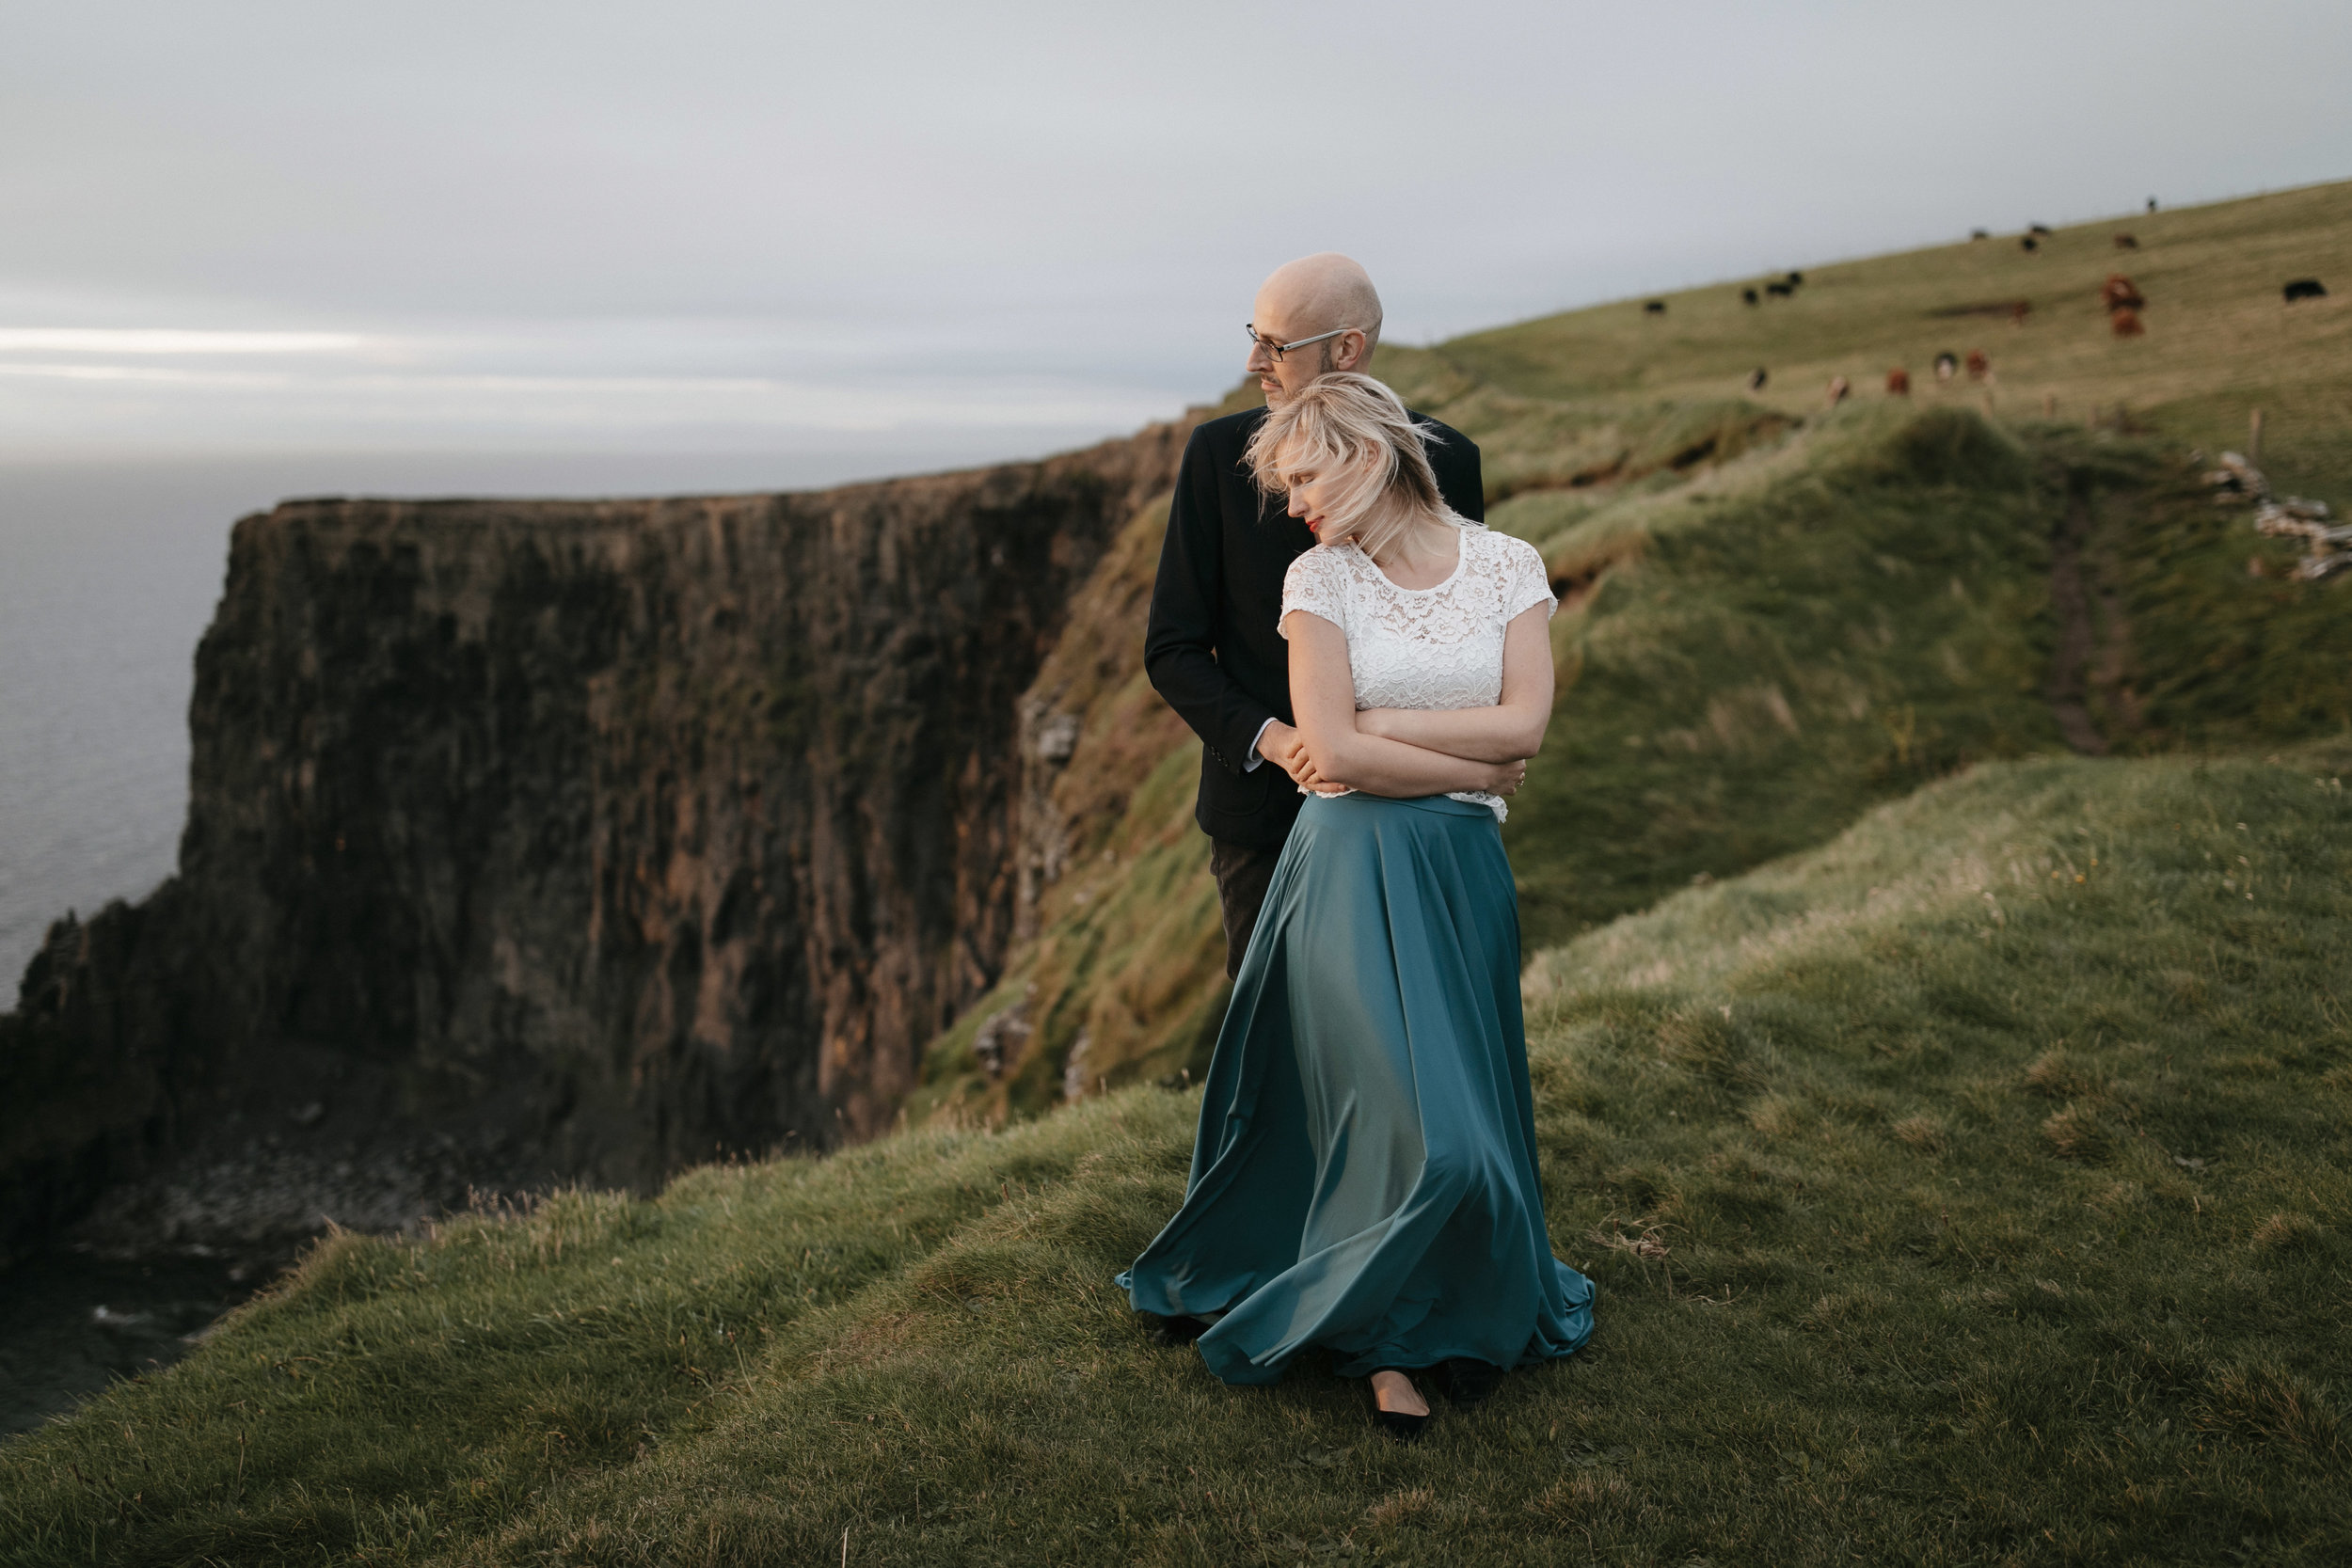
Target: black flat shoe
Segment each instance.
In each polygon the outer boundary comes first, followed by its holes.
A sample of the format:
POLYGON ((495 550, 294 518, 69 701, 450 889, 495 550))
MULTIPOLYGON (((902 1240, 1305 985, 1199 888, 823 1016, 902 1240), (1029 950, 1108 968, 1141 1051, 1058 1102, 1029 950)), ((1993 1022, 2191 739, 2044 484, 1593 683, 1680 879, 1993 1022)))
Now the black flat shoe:
POLYGON ((1193 1343, 1212 1325, 1201 1319, 1186 1315, 1171 1315, 1161 1318, 1158 1326, 1151 1333, 1151 1343, 1159 1348, 1178 1348, 1193 1343))
POLYGON ((1448 1359, 1443 1365, 1443 1388, 1448 1401, 1457 1408, 1468 1410, 1482 1404, 1498 1391, 1505 1375, 1504 1369, 1473 1358, 1456 1357, 1448 1359))

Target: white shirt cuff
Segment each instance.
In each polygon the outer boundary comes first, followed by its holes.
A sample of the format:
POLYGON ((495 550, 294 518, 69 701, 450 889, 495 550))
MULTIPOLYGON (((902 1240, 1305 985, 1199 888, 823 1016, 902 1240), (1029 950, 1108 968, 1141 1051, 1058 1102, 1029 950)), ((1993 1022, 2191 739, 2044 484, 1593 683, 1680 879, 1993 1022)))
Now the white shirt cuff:
POLYGON ((1270 718, 1261 727, 1254 737, 1247 753, 1244 765, 1244 772, 1254 770, 1264 761, 1258 748, 1267 731, 1278 720, 1270 718))

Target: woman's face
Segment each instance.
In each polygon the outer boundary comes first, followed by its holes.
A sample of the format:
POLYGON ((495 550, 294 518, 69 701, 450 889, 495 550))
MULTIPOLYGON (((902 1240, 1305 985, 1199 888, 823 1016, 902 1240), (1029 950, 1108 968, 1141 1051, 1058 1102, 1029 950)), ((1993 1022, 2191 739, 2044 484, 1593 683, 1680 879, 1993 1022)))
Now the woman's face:
POLYGON ((1353 535, 1353 520, 1335 522, 1329 515, 1360 483, 1365 472, 1374 467, 1376 460, 1369 456, 1354 466, 1298 471, 1290 476, 1288 514, 1298 519, 1313 533, 1319 544, 1334 544, 1353 535))

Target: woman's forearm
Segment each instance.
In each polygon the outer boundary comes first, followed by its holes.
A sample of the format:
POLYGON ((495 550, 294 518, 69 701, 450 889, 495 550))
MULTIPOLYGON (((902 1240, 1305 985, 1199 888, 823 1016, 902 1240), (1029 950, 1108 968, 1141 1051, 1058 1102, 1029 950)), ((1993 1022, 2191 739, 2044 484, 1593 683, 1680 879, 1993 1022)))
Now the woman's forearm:
POLYGON ((1463 757, 1385 736, 1356 731, 1330 735, 1321 746, 1309 742, 1319 774, 1331 784, 1343 784, 1369 794, 1404 799, 1459 791, 1489 791, 1496 787, 1497 763, 1463 757))
POLYGON ((1537 753, 1549 717, 1526 705, 1501 705, 1485 707, 1437 710, 1384 708, 1364 710, 1356 715, 1359 727, 1364 733, 1470 760, 1496 763, 1521 760, 1537 753))

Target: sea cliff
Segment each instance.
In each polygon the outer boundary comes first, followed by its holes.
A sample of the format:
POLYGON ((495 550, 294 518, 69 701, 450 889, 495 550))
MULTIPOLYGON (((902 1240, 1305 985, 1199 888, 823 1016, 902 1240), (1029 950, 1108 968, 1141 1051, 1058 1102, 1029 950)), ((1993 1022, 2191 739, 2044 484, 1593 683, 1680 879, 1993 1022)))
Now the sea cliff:
POLYGON ((994 983, 1021 919, 1023 846, 1057 837, 1050 795, 1022 782, 1044 738, 1024 730, 1022 698, 1062 631, 1069 602, 1121 531, 1169 482, 1190 420, 1046 461, 799 494, 595 502, 294 500, 236 525, 225 596, 197 655, 191 800, 177 875, 147 900, 55 926, 0 1030, 0 1246, 21 1246, 80 1214, 115 1242, 256 1240, 339 1222, 388 1226, 482 1189, 570 1180, 649 1188, 686 1164, 785 1147, 824 1148, 888 1126, 930 1037, 994 983))

